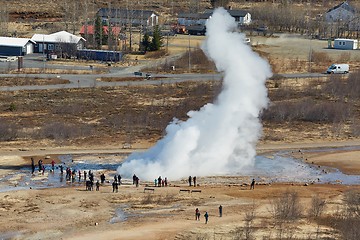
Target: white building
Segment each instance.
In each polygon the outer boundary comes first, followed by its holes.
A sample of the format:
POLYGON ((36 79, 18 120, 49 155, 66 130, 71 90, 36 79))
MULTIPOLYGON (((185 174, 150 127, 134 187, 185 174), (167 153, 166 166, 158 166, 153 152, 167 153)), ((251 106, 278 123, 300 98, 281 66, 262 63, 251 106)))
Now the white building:
POLYGON ((51 34, 34 34, 31 40, 35 41, 36 43, 34 50, 35 53, 44 53, 57 52, 61 50, 65 50, 70 48, 73 50, 83 49, 85 45, 85 39, 81 37, 72 34, 65 31, 61 31, 51 34))
MULTIPOLYGON (((239 25, 249 25, 252 21, 251 14, 248 12, 244 10, 236 9, 226 9, 229 14, 234 18, 235 18, 235 22, 239 25)), ((205 10, 204 14, 208 14, 212 15, 212 14, 214 10, 213 9, 212 9, 205 10)))
POLYGON ((115 25, 126 25, 131 23, 132 26, 138 26, 153 27, 159 24, 159 15, 155 12, 150 10, 130 9, 116 9, 102 8, 97 11, 97 16, 101 17, 102 21, 108 23, 115 25))
POLYGON ((0 37, 0 55, 9 56, 22 56, 28 54, 30 54, 34 52, 34 45, 37 44, 33 40, 26 38, 22 38, 4 37, 0 37))
POLYGON ((344 2, 328 10, 325 15, 325 18, 328 23, 335 22, 349 22, 356 17, 356 9, 350 5, 349 4, 347 1, 344 2))
POLYGON ((339 38, 334 40, 334 48, 336 49, 340 49, 349 50, 358 49, 358 40, 350 39, 345 39, 339 38))
MULTIPOLYGON (((205 25, 206 21, 210 18, 213 13, 214 9, 208 9, 203 12, 205 13, 179 13, 178 16, 178 20, 177 20, 179 25, 189 26, 194 25, 205 25)), ((237 10, 227 9, 228 13, 233 17, 234 17, 237 24, 240 25, 247 25, 251 23, 251 15, 249 12, 242 10, 237 10)))

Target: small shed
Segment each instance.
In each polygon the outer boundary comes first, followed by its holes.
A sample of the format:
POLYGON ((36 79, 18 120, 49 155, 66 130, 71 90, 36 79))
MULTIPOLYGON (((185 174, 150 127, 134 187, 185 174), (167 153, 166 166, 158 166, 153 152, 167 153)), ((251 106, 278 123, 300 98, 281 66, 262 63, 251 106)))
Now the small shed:
POLYGON ((345 39, 339 38, 334 40, 334 48, 336 49, 340 49, 349 50, 358 49, 358 40, 352 39, 345 39))
POLYGON ((24 55, 33 53, 34 49, 35 42, 30 39, 26 38, 20 38, 4 37, 0 37, 0 55, 7 56, 24 56, 24 55))

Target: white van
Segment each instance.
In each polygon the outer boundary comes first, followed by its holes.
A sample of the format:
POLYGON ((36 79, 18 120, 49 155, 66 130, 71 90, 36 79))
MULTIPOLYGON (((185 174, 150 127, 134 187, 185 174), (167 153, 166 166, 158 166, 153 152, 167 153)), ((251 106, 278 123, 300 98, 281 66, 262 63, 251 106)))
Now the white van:
POLYGON ((344 74, 349 73, 349 65, 347 64, 333 64, 327 69, 327 73, 329 74, 333 74, 335 73, 344 74))

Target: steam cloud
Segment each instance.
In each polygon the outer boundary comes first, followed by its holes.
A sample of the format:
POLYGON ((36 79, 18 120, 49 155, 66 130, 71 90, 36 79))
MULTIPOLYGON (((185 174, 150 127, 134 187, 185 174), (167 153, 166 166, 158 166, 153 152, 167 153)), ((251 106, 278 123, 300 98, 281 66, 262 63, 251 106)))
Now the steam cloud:
POLYGON ((166 177, 173 180, 188 176, 201 176, 239 173, 242 167, 253 164, 256 153, 255 146, 261 134, 262 126, 258 118, 260 111, 268 105, 267 91, 265 84, 266 79, 272 75, 269 64, 250 49, 244 42, 245 35, 234 31, 237 27, 234 19, 222 8, 217 8, 207 23, 206 40, 202 48, 206 55, 215 62, 218 71, 224 72, 223 89, 214 104, 208 103, 198 111, 188 111, 188 121, 175 120, 166 127, 166 136, 154 146, 144 153, 133 153, 118 169, 118 173, 128 177, 135 173, 143 180, 152 180, 159 176, 166 177))

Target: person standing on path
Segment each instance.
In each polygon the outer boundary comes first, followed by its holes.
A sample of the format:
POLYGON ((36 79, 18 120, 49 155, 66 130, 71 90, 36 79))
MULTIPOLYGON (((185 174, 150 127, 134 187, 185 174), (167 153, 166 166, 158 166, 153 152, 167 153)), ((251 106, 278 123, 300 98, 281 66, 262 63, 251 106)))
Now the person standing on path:
POLYGON ((51 162, 52 171, 54 172, 55 168, 55 161, 53 159, 51 162))
POLYGON ((116 190, 116 193, 118 191, 117 182, 115 181, 114 180, 112 184, 113 190, 113 194, 116 190))
POLYGON ((188 179, 189 185, 189 186, 193 185, 191 184, 192 180, 192 177, 190 175, 188 179))
POLYGON ((196 208, 195 213, 196 220, 200 220, 200 212, 198 208, 196 208))
POLYGON ((35 159, 31 158, 31 164, 32 170, 32 174, 34 174, 35 169, 35 165, 34 160, 35 159))
POLYGON ((121 180, 122 178, 120 174, 118 176, 118 183, 119 187, 121 184, 121 180))
POLYGON ((222 205, 220 205, 219 208, 219 217, 222 217, 222 205))
POLYGON ((255 179, 252 179, 251 186, 250 185, 250 190, 254 189, 252 190, 254 190, 255 183, 255 179))
POLYGON ((42 160, 40 159, 38 160, 38 164, 39 172, 43 171, 42 170, 42 160))
POLYGON ((96 191, 99 191, 100 184, 98 179, 97 181, 96 184, 96 191))
POLYGON ((193 184, 195 188, 196 186, 196 179, 197 179, 195 175, 193 178, 193 184))
POLYGON ((207 212, 206 211, 204 215, 205 219, 205 224, 209 223, 208 222, 208 218, 209 216, 207 212))

